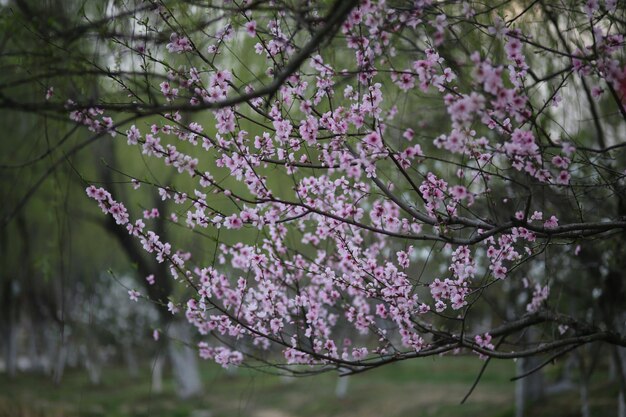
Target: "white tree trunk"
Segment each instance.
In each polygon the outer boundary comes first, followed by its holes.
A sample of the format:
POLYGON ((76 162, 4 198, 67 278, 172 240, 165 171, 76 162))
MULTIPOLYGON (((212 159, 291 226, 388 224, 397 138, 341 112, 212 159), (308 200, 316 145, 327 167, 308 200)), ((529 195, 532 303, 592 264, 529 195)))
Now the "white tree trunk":
POLYGON ((103 364, 106 360, 106 352, 97 346, 93 346, 90 348, 88 344, 83 347, 84 366, 87 371, 91 385, 100 385, 101 381, 102 370, 103 364))
POLYGON ((626 349, 618 346, 613 346, 613 360, 612 362, 615 375, 614 376, 620 388, 618 396, 618 417, 626 417, 626 349))
POLYGON ((346 397, 348 389, 349 383, 349 379, 348 375, 343 377, 339 377, 337 378, 337 382, 335 390, 335 396, 340 399, 342 399, 346 397))
POLYGON ((5 331, 5 362, 6 370, 7 374, 11 377, 15 376, 17 368, 17 341, 15 328, 14 323, 8 322, 5 331))
MULTIPOLYGON (((541 398, 545 391, 545 387, 543 375, 541 369, 523 378, 516 381, 515 398, 516 417, 523 417, 527 416, 527 406, 531 403, 536 401, 541 398)), ((517 359, 516 366, 518 375, 529 371, 538 365, 540 361, 536 358, 529 357, 531 358, 521 358, 517 359)))
POLYGON ((165 359, 164 355, 159 352, 156 356, 155 360, 154 360, 152 369, 151 388, 153 393, 158 394, 163 393, 163 368, 165 363, 165 359))
POLYGON ((131 377, 134 378, 138 377, 139 373, 139 368, 136 356, 133 350, 131 343, 124 343, 124 356, 128 371, 131 377))
POLYGON ((62 337, 57 355, 53 373, 53 381, 57 386, 61 382, 64 372, 67 361, 68 348, 67 347, 64 339, 62 337))
POLYGON ((168 349, 176 382, 177 393, 180 398, 189 398, 201 394, 202 390, 202 384, 198 370, 197 357, 197 352, 189 347, 191 340, 188 324, 182 322, 172 322, 169 327, 168 332, 169 339, 168 349))
POLYGON ((587 346, 583 346, 576 352, 576 356, 578 359, 578 367, 580 378, 579 387, 581 406, 581 417, 590 417, 589 396, 589 382, 591 375, 593 372, 594 365, 593 360, 590 364, 585 362, 585 353, 589 354, 593 356, 592 350, 587 346))
POLYGON ((95 361, 88 358, 86 361, 85 366, 87 370, 89 378, 91 384, 96 386, 101 384, 101 374, 102 374, 100 365, 95 361))
POLYGON ((582 376, 580 383, 580 388, 581 410, 581 417, 590 417, 589 398, 588 382, 586 378, 582 376))
MULTIPOLYGON (((515 384, 515 417, 524 417, 525 411, 525 394, 524 392, 525 384, 522 383, 522 380, 517 380, 515 384)), ((524 372, 523 358, 521 358, 516 360, 516 374, 520 375, 524 372)))

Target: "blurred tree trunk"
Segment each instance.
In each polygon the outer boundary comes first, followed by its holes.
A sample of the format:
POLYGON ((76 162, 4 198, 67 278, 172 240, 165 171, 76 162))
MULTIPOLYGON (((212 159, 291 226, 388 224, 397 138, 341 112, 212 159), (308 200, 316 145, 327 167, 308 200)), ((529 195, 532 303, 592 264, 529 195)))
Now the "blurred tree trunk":
POLYGON ((580 377, 579 386, 581 406, 581 417, 590 417, 589 398, 589 375, 586 369, 582 355, 578 355, 579 357, 579 365, 580 377))
POLYGON ((197 352, 189 346, 191 342, 189 325, 181 321, 172 321, 169 326, 168 333, 168 350, 172 365, 173 373, 176 380, 177 393, 180 398, 188 398, 196 396, 202 393, 202 385, 198 371, 197 352))
POLYGON ((14 323, 12 323, 11 317, 7 317, 7 322, 4 326, 3 333, 4 345, 5 355, 4 353, 6 372, 10 377, 14 377, 16 373, 17 367, 17 346, 15 334, 15 328, 14 323))
POLYGON ((54 366, 53 375, 53 380, 54 384, 58 385, 61 381, 63 376, 65 367, 67 363, 68 349, 67 344, 66 335, 62 332, 60 337, 59 346, 56 357, 56 361, 54 366))
POLYGON ((162 393, 163 389, 163 368, 165 363, 165 359, 164 355, 160 352, 158 352, 155 358, 152 369, 152 373, 151 388, 153 393, 157 394, 162 393))
POLYGON ((87 371, 91 385, 100 385, 101 381, 102 368, 102 364, 101 359, 103 355, 99 347, 95 344, 89 343, 81 346, 81 355, 84 360, 83 366, 87 371))
MULTIPOLYGON (((526 412, 529 405, 542 398, 544 393, 545 383, 542 371, 540 370, 516 381, 515 394, 515 401, 516 417, 526 417, 531 415, 526 412)), ((521 358, 516 361, 517 374, 522 374, 529 371, 541 363, 540 358, 531 357, 529 358, 521 358)))
MULTIPOLYGON (((0 301, 0 328, 2 333, 5 366, 7 374, 11 377, 15 376, 17 368, 17 342, 16 338, 17 306, 18 285, 14 275, 9 272, 9 270, 4 265, 1 270, 2 275, 0 293, 1 296, 0 301)), ((7 229, 3 228, 0 237, 0 249, 6 254, 7 242, 7 229)))
POLYGON ((337 382, 335 390, 335 396, 340 399, 342 399, 346 397, 349 385, 349 379, 348 375, 343 377, 339 377, 337 378, 337 382))
POLYGON ((612 369, 614 369, 614 373, 613 380, 617 380, 619 388, 618 397, 618 417, 626 417, 626 349, 615 346, 612 349, 612 369))
POLYGON ((595 370, 599 360, 602 357, 601 352, 602 344, 591 344, 580 347, 575 353, 577 359, 580 379, 579 384, 581 404, 581 417, 590 417, 591 415, 589 400, 589 386, 591 378, 595 370))
MULTIPOLYGON (((545 383, 542 370, 541 369, 515 381, 515 417, 526 417, 530 416, 527 411, 528 406, 542 397, 545 392, 545 383)), ((522 375, 532 370, 542 362, 541 357, 529 357, 527 358, 519 358, 516 362, 516 371, 517 375, 522 375)), ((535 328, 530 328, 524 335, 520 343, 526 343, 531 342, 537 339, 537 332, 535 328)), ((514 314, 512 303, 507 308, 507 316, 510 317, 514 314)))
POLYGON ((139 376, 139 367, 138 363, 137 358, 133 349, 132 343, 127 342, 123 344, 124 353, 124 357, 127 367, 129 374, 133 379, 139 376))

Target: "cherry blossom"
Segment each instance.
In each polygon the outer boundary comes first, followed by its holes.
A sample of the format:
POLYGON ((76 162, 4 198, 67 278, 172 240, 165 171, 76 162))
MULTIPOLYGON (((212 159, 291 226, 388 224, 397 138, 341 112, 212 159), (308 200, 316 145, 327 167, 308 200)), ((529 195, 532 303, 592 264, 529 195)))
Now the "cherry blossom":
MULTIPOLYGON (((592 82, 591 97, 601 102, 626 85, 623 59, 618 52, 625 40, 609 26, 596 23, 617 4, 586 0, 572 16, 590 31, 579 42, 595 42, 568 52, 542 46, 531 28, 505 19, 476 3, 440 3, 424 0, 400 8, 383 1, 340 2, 346 9, 334 27, 339 35, 324 34, 321 16, 301 16, 331 47, 301 43, 300 25, 288 11, 275 15, 265 9, 229 10, 210 35, 173 33, 162 52, 165 76, 151 81, 159 103, 148 120, 120 122, 125 142, 144 158, 178 179, 161 185, 133 179, 128 182, 156 195, 164 209, 127 206, 102 187, 88 186, 86 194, 132 236, 155 261, 167 267, 169 279, 188 290, 182 299, 167 300, 168 312, 183 317, 197 329, 199 355, 226 367, 242 364, 245 350, 276 350, 287 364, 346 368, 352 373, 384 362, 429 355, 476 351, 481 358, 525 356, 523 347, 512 353, 495 347, 502 334, 479 327, 470 315, 474 305, 484 305, 485 293, 531 286, 523 275, 554 242, 573 248, 582 240, 623 226, 588 210, 575 213, 553 201, 568 202, 620 167, 604 165, 602 152, 588 147, 555 120, 571 116, 569 83, 592 82), (185 231, 211 239, 214 256, 208 256, 183 239, 167 239, 158 230, 155 219, 170 220, 185 231), (447 41, 470 31, 498 54, 474 44, 449 54, 447 41), (233 48, 242 48, 260 68, 242 72, 229 57, 233 48), (552 79, 544 74, 555 67, 564 69, 552 79)), ((78 108, 73 101, 66 106, 72 120, 94 132, 115 135, 118 116, 103 107, 78 108)), ((510 307, 521 317, 543 313, 550 300, 551 282, 533 286, 530 303, 510 307)), ((132 289, 130 298, 136 302, 140 294, 132 289)), ((144 278, 152 286, 157 277, 144 278)))

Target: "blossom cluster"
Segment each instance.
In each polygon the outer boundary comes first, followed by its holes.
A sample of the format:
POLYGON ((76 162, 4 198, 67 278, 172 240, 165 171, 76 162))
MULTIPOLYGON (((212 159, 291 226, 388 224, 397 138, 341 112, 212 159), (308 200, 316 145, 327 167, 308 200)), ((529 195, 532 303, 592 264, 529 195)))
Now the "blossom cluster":
MULTIPOLYGON (((255 94, 261 87, 244 81, 234 68, 210 64, 189 37, 173 33, 166 47, 169 54, 183 55, 198 66, 171 68, 157 90, 171 111, 150 124, 133 124, 126 132, 126 143, 189 178, 183 184, 154 185, 172 213, 147 208, 133 223, 128 210, 104 189, 90 186, 86 192, 160 262, 167 262, 172 276, 194 290, 192 298, 167 306, 174 315, 181 312, 202 336, 212 334, 230 342, 231 347, 198 344, 201 356, 225 366, 241 364, 244 355, 232 346, 246 341, 261 349, 279 348, 288 364, 364 364, 370 359, 439 352, 437 325, 443 320, 465 320, 463 314, 490 287, 514 276, 514 271, 541 251, 543 239, 571 235, 562 218, 571 218, 529 198, 511 209, 508 197, 542 186, 564 194, 582 180, 585 161, 570 140, 555 143, 536 121, 558 101, 555 94, 536 103, 543 91, 531 87, 531 57, 526 55, 527 44, 536 45, 531 36, 497 16, 485 24, 484 38, 502 47, 502 58, 487 57, 484 49, 470 50, 460 63, 440 48, 458 25, 470 24, 478 13, 466 3, 446 16, 429 0, 415 1, 410 8, 394 7, 383 1, 364 0, 348 12, 332 45, 342 52, 312 54, 300 68, 285 75, 285 82, 269 94, 255 94), (168 242, 144 224, 163 217, 202 234, 224 229, 235 239, 216 243, 213 262, 168 242), (434 127, 423 121, 414 97, 426 97, 441 108, 434 127), (437 273, 426 269, 427 258, 419 256, 422 241, 439 249, 438 260, 446 267, 437 273), (185 121, 176 105, 209 110, 212 120, 185 121), (409 35, 425 46, 406 57, 399 53, 409 35), (395 97, 407 97, 407 109, 401 109, 395 97), (257 235, 254 245, 238 231, 257 235)), ((218 30, 205 51, 217 59, 240 33, 256 41, 250 52, 265 64, 265 74, 274 77, 289 69, 289 59, 302 50, 285 19, 260 12, 246 12, 218 30)), ((600 78, 619 91, 626 76, 618 56, 624 37, 596 24, 594 45, 569 57, 575 76, 600 78)), ((114 132, 112 119, 98 109, 72 112, 71 118, 93 130, 114 132)), ((459 342, 459 335, 448 333, 449 352, 460 345, 481 348, 480 356, 495 349, 490 334, 482 332, 459 342)), ((549 301, 549 286, 537 284, 525 312, 536 313, 549 301)), ((599 8, 589 6, 586 13, 597 17, 599 8)), ((135 189, 144 181, 133 179, 135 189)))

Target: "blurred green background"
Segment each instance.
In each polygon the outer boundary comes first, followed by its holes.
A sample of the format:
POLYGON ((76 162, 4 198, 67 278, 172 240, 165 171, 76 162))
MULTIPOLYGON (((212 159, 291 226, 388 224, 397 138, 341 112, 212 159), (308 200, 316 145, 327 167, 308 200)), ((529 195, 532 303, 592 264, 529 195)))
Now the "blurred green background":
MULTIPOLYGON (((161 395, 151 393, 149 364, 143 365, 139 375, 131 378, 125 368, 111 368, 104 371, 101 385, 92 386, 85 373, 77 370, 68 372, 62 384, 55 386, 50 380, 34 375, 24 375, 12 380, 0 375, 0 417, 59 417, 63 416, 116 417, 144 416, 167 417, 310 417, 338 416, 343 417, 393 417, 416 416, 432 417, 465 416, 503 417, 515 415, 514 398, 515 384, 509 380, 514 374, 514 363, 505 361, 490 363, 478 386, 465 404, 459 404, 472 385, 482 365, 472 357, 440 357, 400 363, 349 377, 343 398, 337 396, 337 377, 332 374, 298 378, 269 375, 259 370, 238 369, 235 373, 205 362, 201 364, 201 374, 206 389, 198 398, 183 400, 177 399, 172 381, 168 380, 161 395)), ((549 400, 531 405, 527 415, 541 417, 580 415, 580 401, 577 391, 571 391, 550 396, 549 400)), ((616 388, 610 384, 606 374, 598 373, 592 382, 590 407, 593 416, 615 415, 616 388)), ((556 375, 558 367, 552 367, 550 371, 556 375)))

